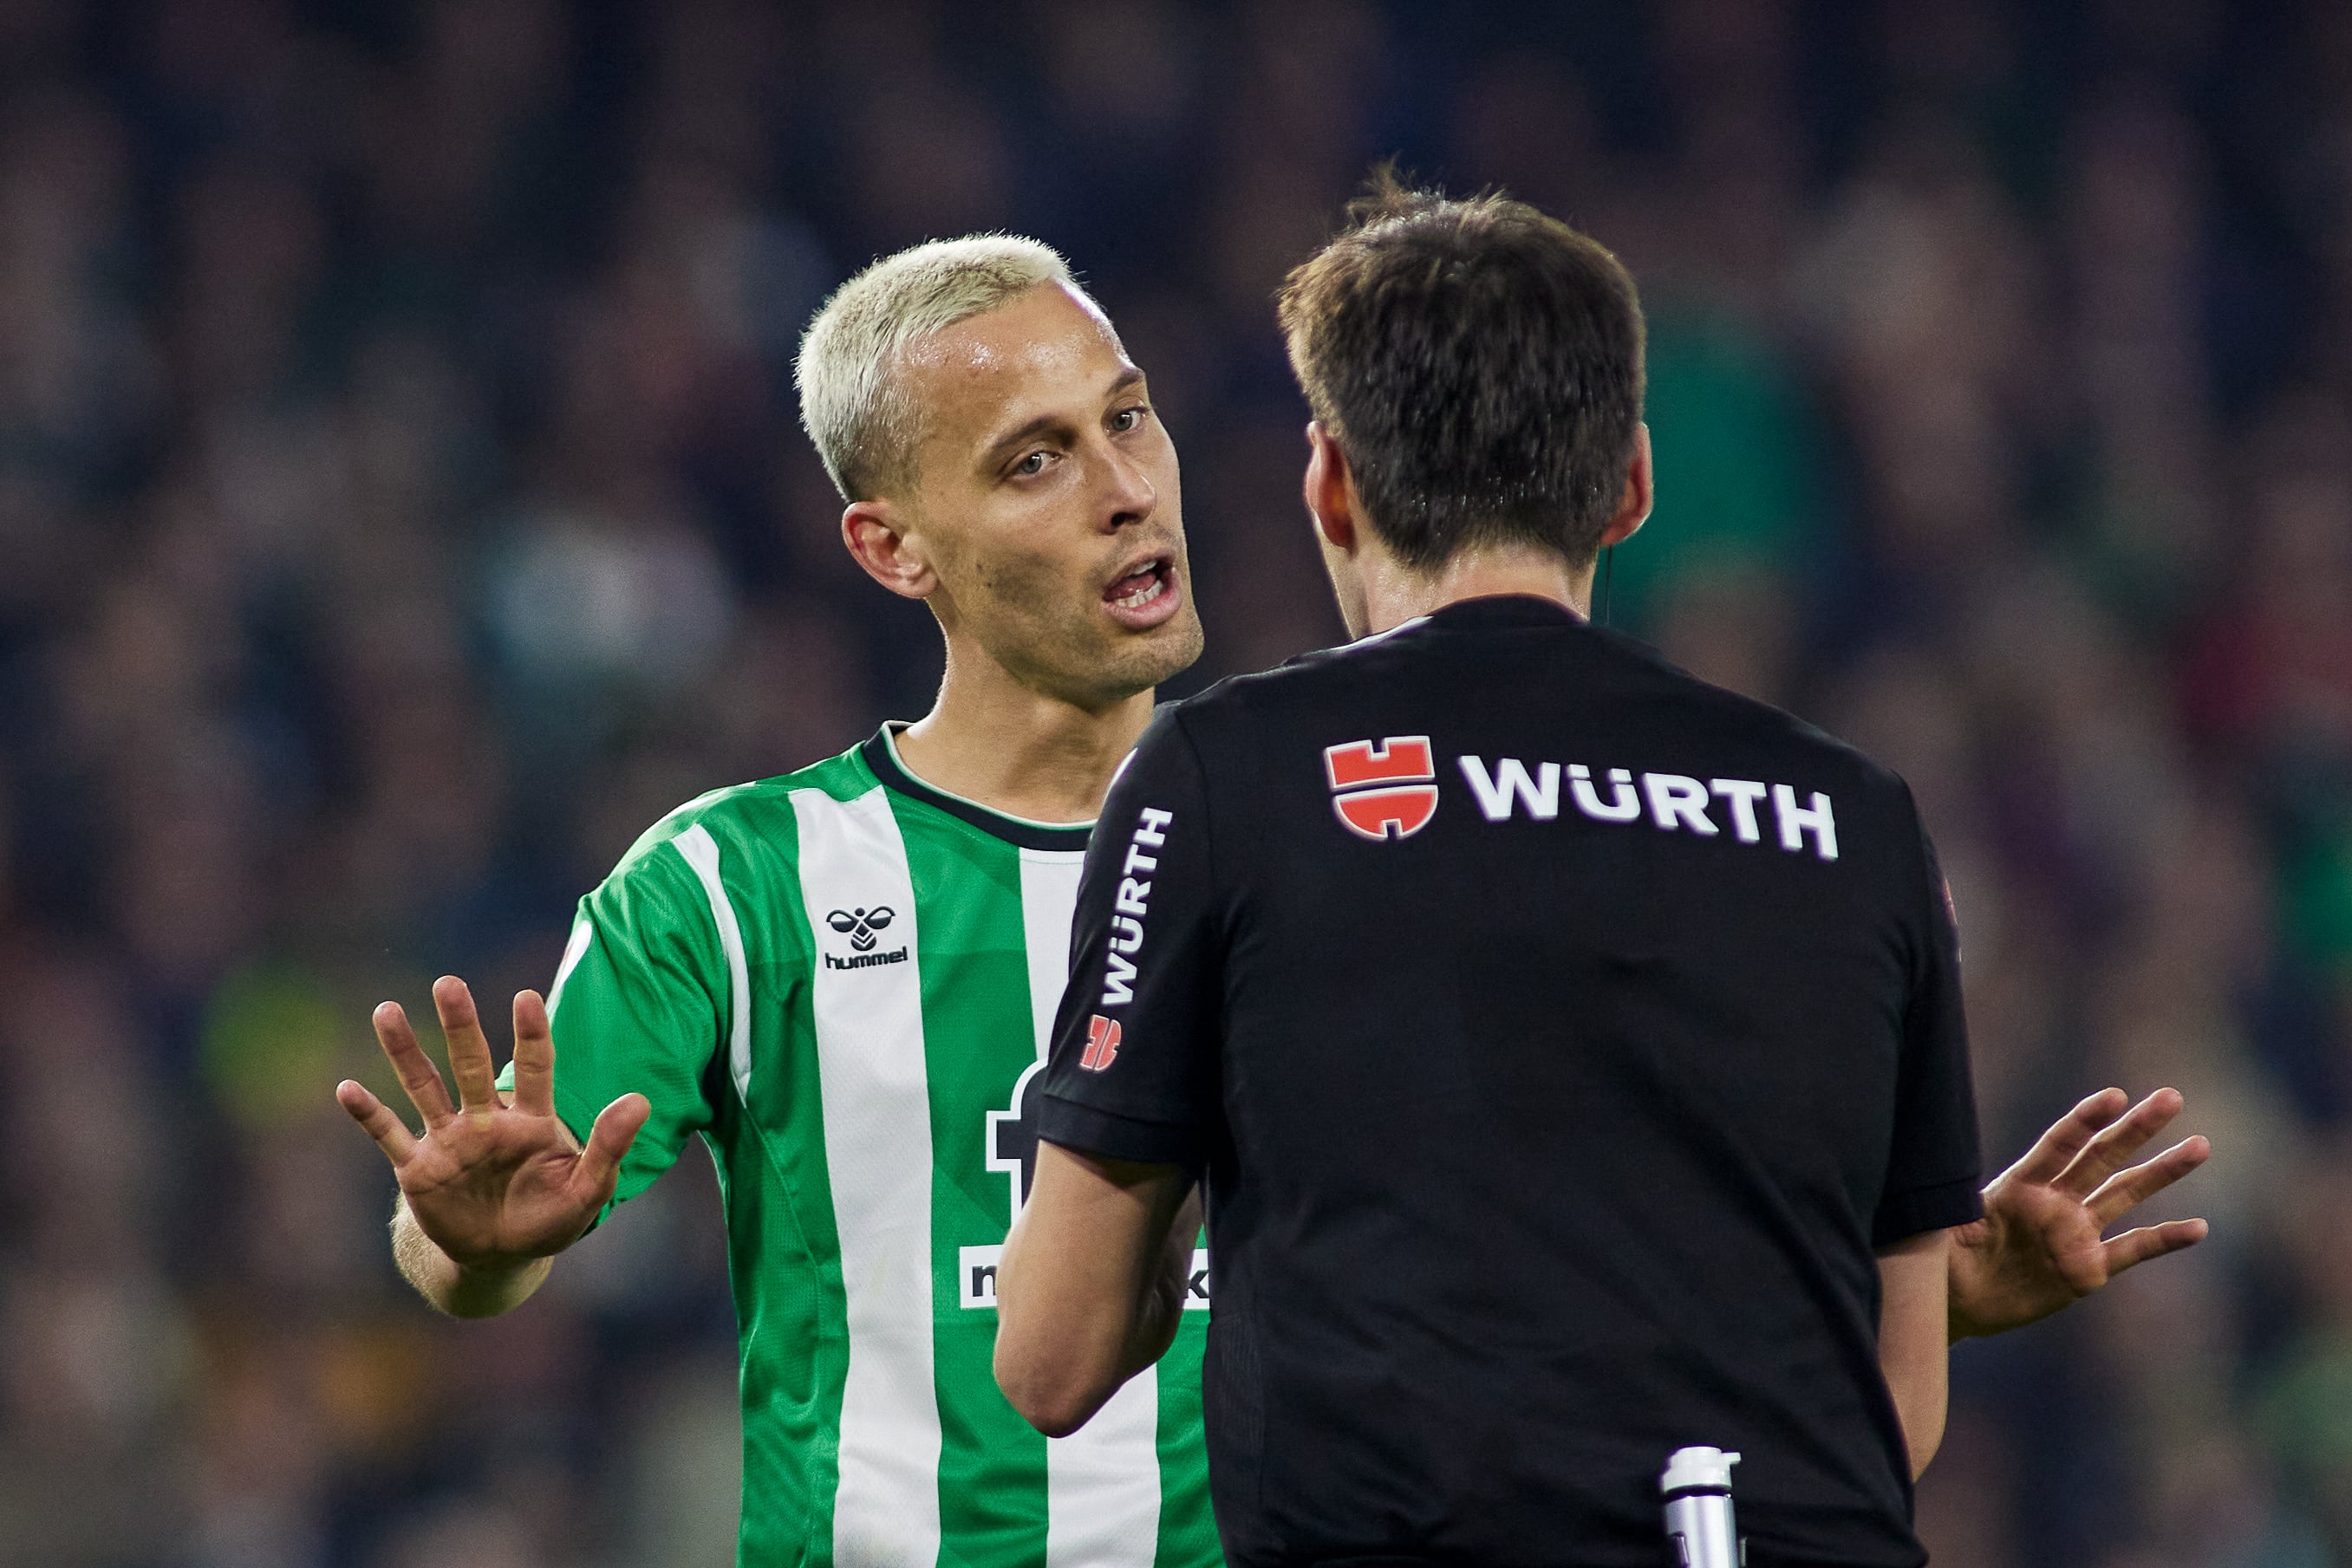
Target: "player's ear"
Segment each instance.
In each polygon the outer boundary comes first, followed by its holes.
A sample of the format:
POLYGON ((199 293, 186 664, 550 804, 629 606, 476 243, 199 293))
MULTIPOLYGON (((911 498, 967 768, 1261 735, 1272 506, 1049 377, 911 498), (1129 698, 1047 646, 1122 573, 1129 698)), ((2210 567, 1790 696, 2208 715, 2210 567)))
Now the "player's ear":
POLYGON ((1357 520, 1353 482, 1344 453, 1319 421, 1310 421, 1307 432, 1310 451, 1304 479, 1303 497, 1320 543, 1344 553, 1351 553, 1356 544, 1357 520))
POLYGON ((1654 504, 1654 473, 1651 437, 1645 422, 1637 424, 1632 457, 1629 462, 1619 504, 1600 541, 1603 548, 1623 542, 1638 531, 1650 514, 1654 504))
POLYGON ((910 599, 928 599, 938 585, 936 573, 919 545, 909 538, 899 511, 887 497, 853 502, 843 512, 841 527, 845 549, 868 575, 890 591, 910 599))

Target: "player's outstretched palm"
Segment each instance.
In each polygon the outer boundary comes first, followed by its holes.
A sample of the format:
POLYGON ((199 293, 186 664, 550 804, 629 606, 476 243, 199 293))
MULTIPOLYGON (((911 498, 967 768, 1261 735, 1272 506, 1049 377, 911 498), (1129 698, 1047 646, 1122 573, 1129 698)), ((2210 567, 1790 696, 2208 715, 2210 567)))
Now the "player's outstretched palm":
POLYGON ((336 1098, 386 1154, 417 1227, 451 1260, 466 1269, 494 1268, 553 1255, 579 1238, 614 1192, 620 1161, 650 1113, 643 1095, 625 1094, 600 1113, 584 1150, 555 1113, 552 1102, 554 1052, 546 1008, 536 991, 520 991, 513 1002, 515 1084, 510 1101, 498 1092, 489 1047, 467 987, 455 977, 443 977, 433 992, 459 1096, 453 1108, 440 1074, 422 1050, 401 1007, 387 1000, 373 1015, 377 1038, 424 1124, 423 1134, 412 1134, 400 1117, 358 1082, 344 1081, 336 1098))
POLYGON ((2137 1166, 2129 1162, 2183 1108, 2180 1093, 2167 1087, 2132 1106, 2123 1090, 2109 1088, 2083 1101, 1984 1190, 1985 1218, 1958 1228, 1950 1256, 1953 1337, 2000 1333, 2037 1321, 2100 1289, 2115 1276, 2137 1264, 2191 1246, 2208 1233, 2203 1219, 2175 1220, 2105 1237, 2105 1230, 2136 1206, 2200 1166, 2210 1151, 2206 1138, 2191 1136, 2137 1166))

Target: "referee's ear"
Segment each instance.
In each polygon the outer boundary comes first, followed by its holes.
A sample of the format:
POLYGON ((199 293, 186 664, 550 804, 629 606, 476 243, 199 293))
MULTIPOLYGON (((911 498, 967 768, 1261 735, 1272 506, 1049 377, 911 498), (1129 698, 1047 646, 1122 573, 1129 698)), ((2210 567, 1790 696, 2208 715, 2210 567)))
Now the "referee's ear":
POLYGON ((1304 499, 1321 543, 1344 556, 1353 556, 1360 547, 1364 523, 1360 502, 1346 455, 1319 420, 1310 422, 1307 430, 1310 452, 1304 479, 1304 499))
POLYGON ((937 575, 920 545, 909 538, 903 521, 887 498, 853 502, 843 513, 841 526, 843 540, 850 555, 871 578, 894 593, 915 600, 929 600, 938 586, 937 575))
POLYGON ((1633 451, 1618 506, 1599 542, 1603 549, 1622 542, 1638 531, 1650 515, 1654 500, 1653 455, 1650 434, 1646 423, 1637 423, 1633 451))

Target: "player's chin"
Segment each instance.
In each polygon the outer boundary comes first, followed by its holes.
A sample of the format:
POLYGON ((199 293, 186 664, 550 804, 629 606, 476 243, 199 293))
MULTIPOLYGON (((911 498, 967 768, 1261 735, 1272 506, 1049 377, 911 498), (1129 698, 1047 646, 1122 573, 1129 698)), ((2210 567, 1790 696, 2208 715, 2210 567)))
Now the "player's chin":
POLYGON ((1171 617, 1145 632, 1130 632, 1126 640, 1132 645, 1139 664, 1150 666, 1151 684, 1155 685, 1182 672, 1200 659, 1204 646, 1204 635, 1200 619, 1188 601, 1171 617))
POLYGON ((1205 640, 1199 619, 1186 604, 1180 612, 1147 628, 1113 628, 1099 649, 1100 663, 1097 671, 1122 694, 1153 688, 1192 666, 1202 655, 1205 640))

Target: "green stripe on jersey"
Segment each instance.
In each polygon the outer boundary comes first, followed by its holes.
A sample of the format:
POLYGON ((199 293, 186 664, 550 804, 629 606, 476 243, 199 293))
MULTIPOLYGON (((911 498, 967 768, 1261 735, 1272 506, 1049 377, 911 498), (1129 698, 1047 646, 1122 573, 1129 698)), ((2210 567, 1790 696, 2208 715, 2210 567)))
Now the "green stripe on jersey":
POLYGON ((710 1142, 721 1174, 741 1342, 745 1458, 740 1563, 1003 1568, 1204 1568, 1220 1561, 1208 1505, 1197 1378, 1207 1313, 1189 1312, 1174 1349, 1073 1437, 1047 1442, 1010 1409, 992 1380, 993 1267, 1034 1144, 1019 1094, 1042 1054, 1066 969, 1083 834, 1038 830, 944 798, 854 751, 794 775, 702 797, 656 826, 583 905, 554 996, 558 1109, 583 1137, 597 1109, 624 1092, 646 1092, 655 1113, 624 1166, 617 1199, 643 1190, 696 1132, 710 1142))

